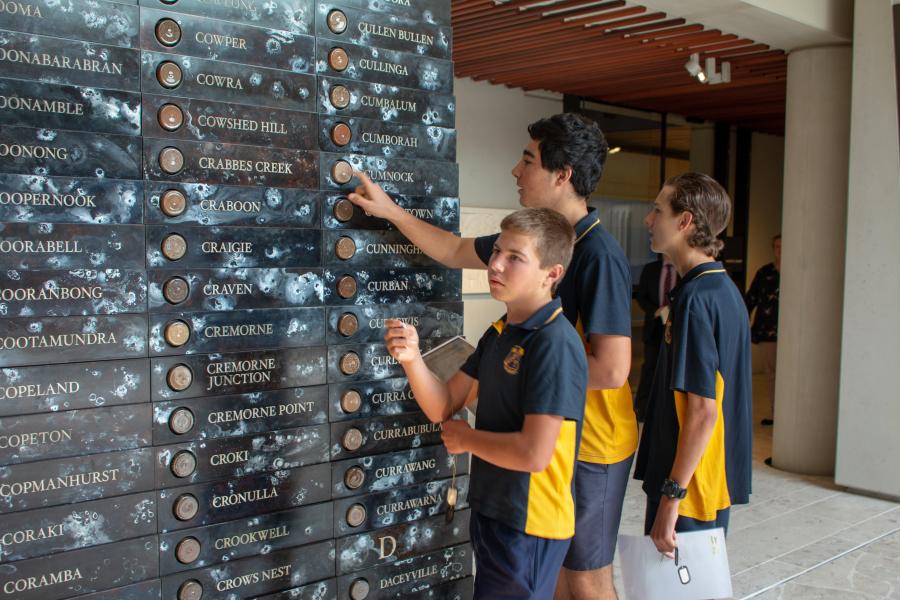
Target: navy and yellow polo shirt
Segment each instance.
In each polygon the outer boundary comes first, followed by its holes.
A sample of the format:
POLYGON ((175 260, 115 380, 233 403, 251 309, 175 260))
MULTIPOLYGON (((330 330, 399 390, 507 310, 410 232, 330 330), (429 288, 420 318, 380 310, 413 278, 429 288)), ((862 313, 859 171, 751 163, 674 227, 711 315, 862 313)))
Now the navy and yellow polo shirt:
POLYGON ((482 337, 475 351, 461 368, 463 372, 479 381, 479 400, 476 412, 476 429, 495 432, 521 432, 527 414, 558 415, 564 419, 549 467, 538 474, 505 469, 473 456, 468 501, 473 510, 526 534, 549 539, 569 539, 575 532, 575 512, 573 496, 573 476, 583 416, 583 402, 586 386, 586 361, 578 335, 567 319, 557 318, 562 312, 561 302, 556 298, 520 324, 507 324, 504 319, 493 324, 482 337))
MULTIPOLYGON (((631 336, 631 310, 632 280, 628 261, 618 243, 600 223, 594 208, 575 225, 576 239, 572 260, 557 290, 566 318, 577 328, 586 352, 590 352, 589 336, 593 334, 631 336)), ((586 394, 585 414, 579 460, 592 463, 611 464, 624 460, 634 453, 638 443, 637 424, 630 387, 627 381, 620 389, 588 390, 586 394)), ((489 262, 498 234, 476 238, 474 243, 477 254, 485 264, 489 262)))
POLYGON ((710 440, 687 488, 687 495, 679 504, 679 515, 702 521, 715 520, 717 512, 734 504, 748 503, 751 489, 752 412, 750 334, 747 313, 741 294, 719 261, 699 265, 686 274, 671 294, 671 311, 654 378, 651 401, 637 459, 635 478, 644 480, 643 490, 652 497, 659 497, 662 483, 670 474, 686 409, 688 392, 716 400, 718 417, 710 440))

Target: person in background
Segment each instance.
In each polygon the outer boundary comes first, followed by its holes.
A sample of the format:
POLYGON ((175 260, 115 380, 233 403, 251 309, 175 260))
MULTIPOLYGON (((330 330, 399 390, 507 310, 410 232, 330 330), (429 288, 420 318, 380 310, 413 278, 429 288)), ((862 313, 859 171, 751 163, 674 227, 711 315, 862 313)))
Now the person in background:
POLYGON ((774 425, 774 408, 776 368, 778 316, 782 235, 778 234, 772 238, 774 261, 763 266, 757 271, 745 296, 745 300, 748 312, 752 317, 751 334, 751 342, 757 345, 766 379, 766 411, 769 416, 763 418, 761 424, 767 426, 774 425))
POLYGON ((659 255, 659 259, 645 265, 642 270, 636 291, 635 298, 645 314, 642 337, 644 356, 637 393, 635 399, 635 411, 639 422, 644 422, 649 402, 653 376, 657 363, 660 345, 663 340, 664 326, 668 316, 669 294, 678 282, 678 276, 671 261, 663 255, 659 255))

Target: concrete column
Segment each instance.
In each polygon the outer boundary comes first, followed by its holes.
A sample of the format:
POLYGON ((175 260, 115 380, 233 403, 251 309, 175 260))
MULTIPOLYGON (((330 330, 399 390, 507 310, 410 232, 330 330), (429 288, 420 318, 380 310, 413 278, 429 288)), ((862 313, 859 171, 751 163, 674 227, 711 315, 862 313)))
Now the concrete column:
POLYGON ((788 58, 782 234, 783 238, 773 460, 775 467, 804 474, 832 474, 834 470, 841 349, 841 319, 842 315, 850 121, 851 64, 852 55, 850 46, 832 46, 794 50, 788 58))
POLYGON ((898 141, 898 83, 895 75, 892 10, 900 10, 888 0, 868 0, 855 2, 851 133, 840 401, 835 482, 857 489, 900 498, 900 480, 897 476, 896 458, 900 453, 900 399, 900 266, 900 145, 898 141))

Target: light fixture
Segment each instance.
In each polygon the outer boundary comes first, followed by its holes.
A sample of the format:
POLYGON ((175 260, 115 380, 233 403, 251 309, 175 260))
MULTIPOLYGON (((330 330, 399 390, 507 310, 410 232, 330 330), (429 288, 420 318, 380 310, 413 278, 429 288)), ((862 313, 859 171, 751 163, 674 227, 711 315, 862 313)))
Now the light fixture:
POLYGON ((699 57, 699 53, 694 53, 690 55, 688 62, 684 63, 684 67, 692 77, 698 78, 702 83, 705 81, 706 77, 700 64, 699 57))
POLYGON ((617 147, 610 148, 608 151, 609 156, 610 155, 618 153, 623 149, 619 146, 615 146, 617 147))
POLYGON ((720 72, 716 72, 716 62, 715 57, 707 57, 705 60, 705 68, 700 66, 699 53, 693 53, 684 65, 686 70, 701 83, 713 85, 731 82, 731 68, 729 62, 722 62, 720 66, 720 72))

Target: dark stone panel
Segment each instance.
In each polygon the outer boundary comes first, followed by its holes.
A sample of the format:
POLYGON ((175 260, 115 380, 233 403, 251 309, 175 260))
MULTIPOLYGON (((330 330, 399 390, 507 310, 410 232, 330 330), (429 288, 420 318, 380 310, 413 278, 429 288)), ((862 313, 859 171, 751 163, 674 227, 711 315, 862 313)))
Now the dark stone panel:
POLYGON ((183 398, 225 395, 325 384, 325 347, 296 349, 255 351, 238 353, 182 356, 151 359, 151 387, 154 400, 173 400, 183 398), (181 366, 186 367, 192 373, 190 384, 185 389, 177 391, 167 383, 171 371, 181 366))
POLYGON ((387 85, 419 89, 438 94, 451 94, 453 90, 453 65, 451 61, 345 42, 324 41, 317 44, 317 57, 316 66, 318 74, 387 85), (346 66, 341 70, 335 69, 329 61, 333 49, 341 49, 345 54, 346 66))
POLYGON ((322 114, 378 119, 388 122, 406 123, 451 128, 455 126, 456 105, 454 96, 445 94, 441 95, 419 90, 319 75, 318 80, 318 111, 322 114), (344 102, 337 104, 331 100, 333 95, 344 96, 344 102))
POLYGON ((325 269, 324 276, 325 305, 358 305, 407 303, 437 301, 452 301, 461 299, 461 270, 421 269, 389 269, 377 268, 361 270, 341 269, 325 269), (338 286, 344 277, 351 277, 355 282, 356 293, 344 299, 338 291, 338 286))
POLYGON ((284 30, 296 33, 313 35, 314 31, 314 19, 313 0, 281 0, 276 4, 261 2, 254 0, 236 2, 231 0, 177 0, 173 2, 169 0, 138 0, 138 4, 142 7, 162 9, 257 26, 284 30))
POLYGON ((186 267, 213 268, 221 267, 235 269, 254 267, 318 267, 321 259, 321 232, 317 230, 230 227, 147 226, 147 267, 182 268, 186 267), (172 234, 178 234, 186 243, 186 252, 182 258, 173 261, 164 256, 162 246, 165 239, 172 234))
POLYGON ((291 547, 319 542, 333 537, 332 520, 332 504, 328 502, 299 508, 288 511, 259 515, 251 518, 160 535, 160 570, 163 575, 212 565, 252 556, 263 555, 291 547), (199 544, 199 554, 195 550, 199 544))
POLYGON ((236 311, 200 313, 177 313, 150 317, 149 347, 151 356, 237 351, 254 349, 300 347, 323 345, 325 341, 325 316, 323 308, 283 308, 279 309, 255 309, 236 311), (180 336, 189 331, 191 336, 185 341, 180 336))
MULTIPOLYGON (((332 346, 328 346, 327 363, 328 383, 337 383, 345 381, 363 381, 403 376, 404 372, 401 365, 389 354, 383 342, 379 343, 332 346), (357 367, 355 371, 345 368, 348 363, 352 363, 357 367), (355 354, 355 358, 347 355, 355 354)), ((447 340, 440 338, 420 339, 420 347, 423 353, 447 340)))
MULTIPOLYGON (((459 202, 458 198, 444 197, 422 197, 394 196, 395 202, 411 214, 430 224, 451 232, 459 231, 460 221, 459 202)), ((389 221, 368 215, 363 210, 349 203, 344 195, 332 194, 327 196, 322 212, 322 226, 327 229, 373 229, 377 230, 396 229, 389 221), (342 221, 336 215, 341 214, 352 206, 353 210, 349 219, 342 221)))
POLYGON ((145 136, 160 138, 170 138, 200 142, 234 143, 296 149, 318 150, 317 130, 318 124, 316 115, 312 113, 282 110, 268 107, 257 107, 189 99, 144 95, 142 108, 143 130, 145 136), (180 111, 181 126, 171 129, 177 121, 179 112, 169 106, 176 106, 180 111), (173 115, 176 121, 170 123, 167 118, 173 115), (169 124, 167 129, 160 125, 160 121, 169 124), (166 107, 165 111, 160 112, 161 107, 166 107))
POLYGON ((93 177, 99 179, 140 179, 141 141, 140 137, 67 131, 59 129, 42 129, 2 125, 0 129, 0 171, 38 176, 93 177))
POLYGON ((431 196, 458 196, 458 164, 449 162, 402 159, 388 159, 383 157, 348 154, 336 154, 322 152, 320 156, 320 185, 322 189, 352 191, 360 183, 356 177, 345 184, 339 184, 332 177, 332 168, 338 161, 345 161, 358 171, 364 171, 388 193, 431 196))
POLYGON ((449 23, 438 25, 429 20, 422 18, 422 14, 390 14, 375 12, 368 7, 364 10, 342 6, 346 3, 342 0, 337 4, 327 2, 319 4, 316 22, 316 36, 336 41, 400 51, 437 58, 450 59, 452 48, 452 31, 449 23), (338 9, 344 16, 342 21, 339 16, 332 13, 338 9), (333 26, 343 21, 345 29, 333 26))
POLYGON ((21 32, 34 33, 76 40, 134 48, 138 45, 138 7, 100 0, 61 1, 57 0, 15 0, 3 2, 1 12, 4 29, 21 32))
POLYGON ((224 438, 186 443, 156 448, 157 487, 168 487, 277 471, 323 462, 329 460, 329 428, 326 424, 299 428, 282 430, 268 434, 235 438, 224 438), (179 456, 187 452, 194 466, 191 471, 185 471, 178 475, 179 456))
MULTIPOLYGON (((332 494, 334 498, 342 498, 359 494, 367 494, 449 477, 451 476, 454 459, 441 444, 427 447, 374 456, 356 458, 332 462, 332 494), (363 470, 364 479, 358 488, 350 488, 345 481, 349 469, 353 475, 353 467, 363 470)), ((458 475, 468 473, 468 459, 460 458, 457 462, 456 470, 458 475)))
POLYGON ((50 370, 45 366, 0 369, 0 416, 5 416, 111 406, 150 402, 149 359, 136 359, 90 363, 74 363, 54 365, 50 370))
POLYGON ((379 120, 324 116, 320 116, 319 138, 321 150, 329 152, 347 152, 380 156, 387 158, 419 158, 452 161, 456 161, 456 130, 432 126, 385 122, 379 120), (349 136, 348 142, 340 135, 349 136))
POLYGON ((327 327, 327 344, 382 342, 386 331, 384 319, 399 319, 416 327, 420 338, 451 338, 463 334, 463 303, 375 305, 356 307, 328 308, 327 327), (353 323, 357 324, 355 333, 346 336, 350 331, 347 327, 353 323))
POLYGON ((255 146, 211 143, 202 143, 144 138, 144 166, 146 178, 158 180, 230 185, 299 187, 314 190, 318 183, 318 152, 263 148, 255 146), (167 149, 175 149, 181 154, 184 166, 176 174, 166 174, 161 167, 162 153, 167 149))
POLYGON ((203 484, 159 490, 159 515, 158 520, 160 531, 165 532, 223 522, 326 501, 330 499, 331 467, 326 462, 307 467, 239 478, 207 484, 203 484), (175 511, 187 499, 198 506, 194 516, 187 515, 177 518, 175 511))
POLYGON ((141 47, 145 50, 161 52, 175 52, 179 54, 206 59, 232 62, 280 69, 298 73, 312 72, 315 53, 315 38, 310 35, 304 35, 276 29, 270 29, 190 15, 157 10, 145 7, 140 11, 141 47), (164 19, 174 20, 180 28, 180 35, 160 38, 156 33, 157 24, 164 19))
POLYGON ((148 274, 150 280, 149 299, 150 313, 200 310, 209 311, 227 311, 254 308, 269 308, 319 306, 323 301, 323 284, 321 270, 299 269, 252 269, 179 270, 151 270, 148 274), (168 292, 171 301, 166 299, 166 291, 174 278, 182 279, 176 287, 183 288, 186 283, 187 291, 184 300, 177 302, 181 297, 168 292))
POLYGON ((16 600, 58 600, 76 595, 125 585, 158 576, 158 541, 156 535, 141 538, 12 563, 0 568, 0 589, 9 591, 16 600))
POLYGON ((396 15, 431 24, 449 25, 451 21, 450 3, 445 0, 339 0, 342 5, 350 6, 372 12, 396 15))
MULTIPOLYGON (((319 228, 319 200, 324 194, 319 192, 289 188, 275 188, 222 186, 203 183, 194 184, 176 183, 148 183, 146 190, 147 200, 146 223, 155 223, 202 225, 236 225, 281 226, 296 228, 319 228), (170 191, 179 193, 184 199, 184 211, 174 216, 167 216, 159 207, 163 196, 170 191)), ((174 195, 176 206, 181 202, 181 198, 174 195)))
POLYGON ((0 467, 0 514, 30 509, 82 502, 102 498, 152 490, 154 485, 153 453, 150 448, 61 459, 12 466, 0 467))
POLYGON ((141 135, 141 97, 139 93, 20 80, 0 79, 0 124, 85 131, 125 135, 141 135))
POLYGON ((71 271, 18 271, 14 270, 0 271, 0 315, 7 317, 28 317, 89 315, 146 312, 147 307, 147 286, 145 273, 141 271, 110 269, 100 270, 80 269, 71 271))
POLYGON ((147 315, 118 315, 112 316, 68 317, 46 317, 38 319, 0 319, 0 367, 74 362, 80 360, 106 360, 144 357, 147 352, 147 315))
POLYGON ((161 596, 161 582, 158 578, 131 585, 112 589, 82 596, 78 596, 78 600, 160 600, 161 596))
POLYGON ((394 378, 374 381, 333 384, 329 385, 329 417, 332 422, 343 421, 351 419, 385 416, 420 411, 406 378, 394 378))
MULTIPOLYGON (((363 532, 418 520, 422 518, 447 514, 446 494, 452 479, 445 479, 387 491, 369 495, 342 499, 334 502, 334 530, 337 537, 363 532), (355 519, 364 512, 365 518, 363 522, 354 526, 348 523, 348 517, 355 519)), ((469 479, 467 475, 456 477, 454 485, 458 493, 456 509, 466 508, 469 479)))
POLYGON ((154 413, 154 443, 165 444, 188 440, 218 438, 270 432, 279 429, 287 429, 328 422, 328 389, 324 386, 316 386, 209 398, 155 403, 153 407, 154 413), (184 432, 186 422, 192 425, 184 432))
POLYGON ((255 600, 338 600, 337 593, 337 587, 335 578, 322 581, 275 593, 257 597, 255 600))
POLYGON ((334 541, 330 540, 251 558, 247 558, 215 566, 170 576, 163 578, 163 597, 175 599, 178 589, 188 581, 195 581, 203 588, 203 598, 210 597, 219 600, 237 600, 301 585, 310 582, 334 576, 334 541))
POLYGON ((432 423, 421 413, 411 413, 402 416, 376 417, 335 423, 331 425, 331 460, 337 460, 355 456, 369 455, 410 448, 417 448, 441 443, 441 423, 432 423))
POLYGON ((137 494, 0 516, 0 562, 14 561, 155 534, 157 529, 156 517, 157 509, 156 495, 153 491, 137 494))
POLYGON ((316 79, 314 75, 216 61, 165 53, 142 51, 141 56, 141 86, 145 93, 187 98, 194 98, 311 112, 315 110, 316 79), (180 74, 162 84, 158 78, 162 63, 175 63, 180 74))
POLYGON ((0 464, 7 465, 57 458, 129 449, 152 445, 151 429, 148 425, 151 414, 150 403, 133 405, 22 416, 13 416, 0 419, 0 464))
POLYGON ((137 225, 118 225, 100 226, 73 224, 60 224, 42 223, 38 224, 0 223, 0 268, 18 270, 49 269, 53 270, 117 268, 126 269, 144 269, 144 227, 137 225))
POLYGON ((468 540, 470 511, 467 509, 456 512, 454 519, 448 523, 444 515, 424 518, 414 522, 341 538, 336 541, 337 573, 341 575, 367 568, 392 563, 443 547, 461 543, 468 540))
POLYGON ((350 598, 350 590, 367 585, 370 592, 365 600, 375 600, 383 598, 431 598, 445 600, 459 598, 459 584, 472 586, 472 580, 463 578, 472 575, 473 553, 471 545, 463 544, 422 555, 400 560, 388 565, 371 568, 360 572, 338 577, 339 597, 350 598))
POLYGON ((440 268, 440 264, 430 258, 398 231, 346 230, 324 232, 323 241, 326 267, 361 268, 371 267, 390 268, 419 267, 440 268), (338 246, 339 243, 347 246, 353 254, 348 258, 342 258, 338 253, 347 249, 338 246))
POLYGON ((47 177, 35 175, 0 174, 0 222, 95 224, 99 225, 120 224, 142 224, 143 181, 84 178, 47 177))
POLYGON ((136 92, 140 90, 139 75, 139 50, 25 33, 2 31, 0 35, 0 60, 4 77, 45 81, 60 84, 123 90, 136 92))
MULTIPOLYGON (((474 579, 471 577, 466 577, 446 583, 434 586, 427 589, 412 593, 401 595, 407 600, 472 600, 474 593, 474 579)), ((470 563, 472 559, 468 558, 466 563, 470 563)))

